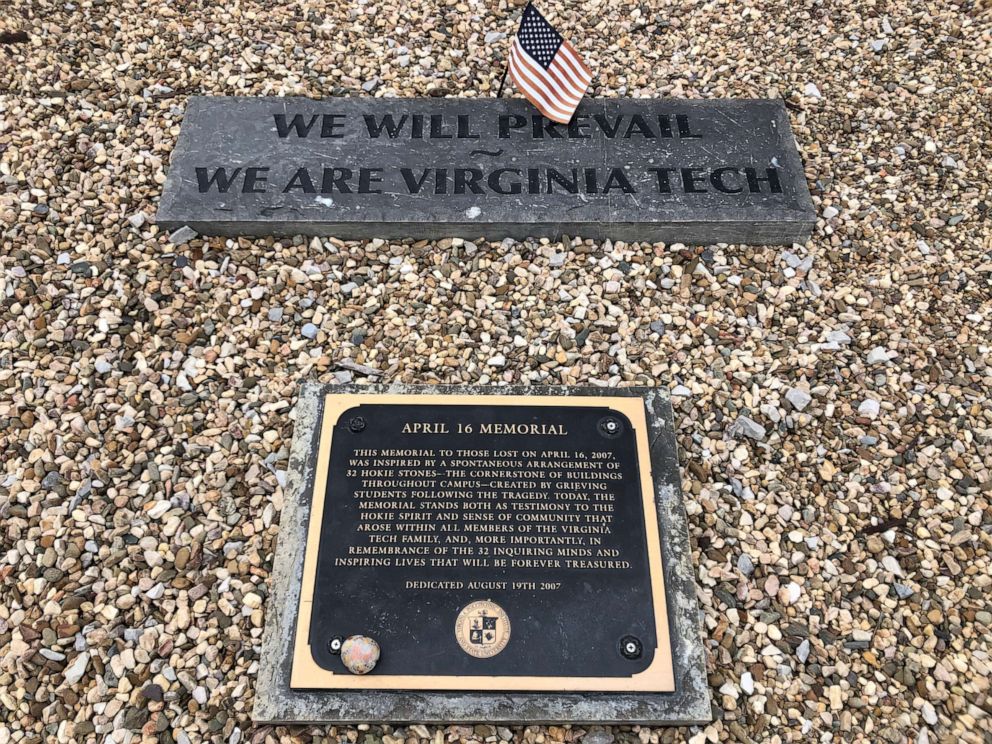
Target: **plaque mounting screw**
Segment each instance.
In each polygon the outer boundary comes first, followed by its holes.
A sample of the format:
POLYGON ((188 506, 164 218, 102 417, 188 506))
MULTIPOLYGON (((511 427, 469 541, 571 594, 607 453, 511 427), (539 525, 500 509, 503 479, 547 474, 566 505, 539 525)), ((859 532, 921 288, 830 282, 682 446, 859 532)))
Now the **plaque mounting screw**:
POLYGON ((351 432, 358 433, 362 431, 366 428, 366 422, 364 418, 360 416, 356 416, 350 420, 349 424, 349 428, 351 432))
POLYGON ((598 428, 601 434, 608 438, 615 438, 619 436, 622 431, 622 424, 618 419, 612 416, 608 416, 598 421, 598 428))
POLYGON ((328 641, 327 645, 328 651, 332 654, 336 655, 340 654, 342 649, 343 639, 339 636, 335 636, 328 641))
POLYGON ((643 651, 643 646, 640 640, 636 636, 628 635, 620 639, 620 651, 623 656, 628 659, 633 660, 640 658, 643 651))

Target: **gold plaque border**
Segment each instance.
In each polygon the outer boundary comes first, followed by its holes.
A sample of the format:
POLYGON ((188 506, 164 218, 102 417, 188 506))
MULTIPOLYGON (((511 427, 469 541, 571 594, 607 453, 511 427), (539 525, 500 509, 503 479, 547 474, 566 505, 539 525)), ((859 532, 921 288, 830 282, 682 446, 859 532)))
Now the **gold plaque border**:
POLYGON ((290 683, 292 689, 430 690, 598 692, 669 692, 675 689, 659 530, 644 402, 640 396, 572 396, 389 394, 332 394, 325 396, 320 429, 317 462, 308 527, 290 683), (333 428, 344 411, 363 404, 429 405, 601 407, 613 410, 626 416, 634 428, 641 481, 648 556, 658 645, 650 667, 640 672, 626 677, 582 677, 507 675, 389 675, 372 673, 364 676, 334 673, 319 667, 310 654, 309 633, 317 559, 328 473, 333 428))

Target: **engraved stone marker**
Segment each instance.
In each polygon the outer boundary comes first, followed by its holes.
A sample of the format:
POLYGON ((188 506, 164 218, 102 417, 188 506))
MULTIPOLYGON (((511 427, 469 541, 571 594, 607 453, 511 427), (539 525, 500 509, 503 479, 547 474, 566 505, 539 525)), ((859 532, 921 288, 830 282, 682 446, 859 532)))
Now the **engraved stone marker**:
POLYGON ((462 720, 523 721, 550 720, 680 723, 708 720, 709 710, 669 404, 665 391, 633 391, 440 388, 366 387, 350 388, 306 386, 297 411, 292 467, 267 618, 255 719, 269 721, 462 720), (350 674, 340 650, 354 636, 381 653, 368 674, 350 674), (611 693, 596 706, 586 706, 599 693, 611 693))
POLYGON ((494 99, 336 99, 191 97, 158 212, 158 223, 169 230, 187 225, 206 235, 328 235, 343 238, 518 238, 569 235, 597 239, 702 243, 729 242, 787 244, 806 240, 816 219, 783 103, 769 100, 584 100, 569 126, 556 124, 540 116, 526 101, 494 99))

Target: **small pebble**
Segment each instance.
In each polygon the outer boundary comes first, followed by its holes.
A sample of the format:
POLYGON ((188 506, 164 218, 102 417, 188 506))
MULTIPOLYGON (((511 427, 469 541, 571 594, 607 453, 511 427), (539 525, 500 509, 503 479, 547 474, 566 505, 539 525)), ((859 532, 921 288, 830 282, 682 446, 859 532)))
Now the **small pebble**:
POLYGON ((746 576, 750 576, 754 570, 754 565, 751 558, 746 554, 741 554, 738 559, 737 564, 738 569, 746 576))
POLYGON ((858 414, 872 419, 876 418, 880 412, 880 405, 879 401, 872 399, 866 399, 861 402, 858 408, 858 414))
POLYGON ((348 670, 354 674, 362 675, 367 674, 375 668, 380 656, 380 649, 378 643, 372 639, 365 636, 356 635, 346 638, 341 648, 340 653, 342 662, 348 670))
POLYGON ((766 435, 766 428, 747 416, 740 416, 731 428, 731 434, 736 437, 743 436, 759 441, 763 440, 766 435))
POLYGON ((198 233, 188 226, 184 226, 172 232, 169 236, 169 242, 175 245, 182 245, 197 237, 198 233))
POLYGON ((754 693, 754 682, 752 674, 750 672, 746 672, 741 675, 740 682, 741 689, 747 694, 750 695, 754 693))
POLYGON ((812 400, 812 396, 807 392, 799 388, 790 388, 786 393, 785 397, 796 411, 803 411, 809 404, 812 400))
POLYGON ((871 350, 867 356, 867 364, 877 364, 887 362, 889 359, 889 354, 888 350, 882 347, 876 347, 871 350))
POLYGON ((88 652, 83 652, 78 655, 67 665, 63 671, 64 682, 68 685, 73 685, 78 683, 83 677, 87 669, 90 656, 88 652))

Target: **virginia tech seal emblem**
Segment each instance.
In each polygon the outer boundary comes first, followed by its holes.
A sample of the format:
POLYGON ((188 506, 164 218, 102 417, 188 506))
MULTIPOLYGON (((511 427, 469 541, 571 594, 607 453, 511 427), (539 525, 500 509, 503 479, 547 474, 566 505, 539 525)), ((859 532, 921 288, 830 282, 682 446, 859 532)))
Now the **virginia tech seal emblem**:
POLYGON ((500 606, 490 600, 475 601, 463 608, 457 617, 455 630, 457 642, 465 652, 477 658, 488 658, 499 654, 506 646, 509 640, 511 627, 507 614, 500 606))

